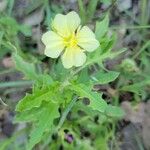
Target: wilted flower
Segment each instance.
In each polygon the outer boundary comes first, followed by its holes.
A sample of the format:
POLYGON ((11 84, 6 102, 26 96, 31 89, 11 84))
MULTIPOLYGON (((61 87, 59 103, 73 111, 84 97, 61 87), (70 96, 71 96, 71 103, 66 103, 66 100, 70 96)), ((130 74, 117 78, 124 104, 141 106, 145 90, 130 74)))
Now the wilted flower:
POLYGON ((99 45, 99 43, 96 39, 94 33, 86 26, 81 27, 80 24, 81 20, 76 12, 72 11, 66 15, 58 14, 55 17, 52 24, 52 30, 54 31, 49 31, 45 33, 42 37, 42 41, 45 45, 46 46, 45 51, 45 55, 52 58, 56 58, 60 56, 62 54, 61 58, 63 64, 65 68, 72 68, 70 67, 75 66, 77 67, 82 65, 85 63, 86 59, 85 51, 91 52, 95 50, 99 45))

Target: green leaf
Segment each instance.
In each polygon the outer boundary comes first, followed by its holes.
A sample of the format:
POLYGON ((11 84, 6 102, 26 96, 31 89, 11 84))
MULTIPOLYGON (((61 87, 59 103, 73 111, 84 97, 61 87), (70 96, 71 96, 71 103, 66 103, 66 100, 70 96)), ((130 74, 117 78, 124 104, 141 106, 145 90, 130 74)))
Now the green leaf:
POLYGON ((102 95, 95 92, 92 92, 90 87, 87 86, 83 84, 78 84, 76 85, 72 85, 72 89, 79 94, 79 96, 88 98, 90 101, 89 107, 90 107, 94 110, 96 110, 100 112, 105 112, 105 108, 107 107, 107 103, 102 99, 102 95))
POLYGON ((7 9, 8 7, 7 11, 9 16, 13 15, 12 14, 12 12, 15 2, 15 0, 8 0, 8 2, 7 7, 8 5, 7 9))
POLYGON ((24 25, 20 25, 19 28, 20 32, 22 32, 25 36, 29 36, 28 37, 32 35, 32 31, 30 26, 24 25))
POLYGON ((40 74, 36 72, 36 69, 34 64, 33 63, 29 63, 25 61, 24 60, 22 57, 17 54, 13 54, 13 56, 17 70, 21 71, 25 76, 28 79, 32 80, 41 85, 49 85, 53 83, 53 80, 50 75, 46 74, 40 74))
POLYGON ((87 16, 88 20, 92 19, 96 10, 97 4, 98 4, 98 0, 90 0, 88 5, 87 12, 87 16))
POLYGON ((3 31, 0 31, 0 48, 1 46, 2 40, 4 33, 3 31))
POLYGON ((113 52, 110 50, 105 53, 104 53, 100 55, 95 55, 91 58, 89 59, 85 65, 86 66, 92 65, 92 64, 96 63, 101 64, 104 60, 108 59, 112 59, 126 51, 128 49, 123 48, 123 49, 113 52))
POLYGON ((20 100, 16 107, 16 111, 22 112, 20 111, 26 111, 36 107, 36 108, 39 107, 41 106, 39 105, 41 105, 43 101, 48 101, 46 102, 51 101, 56 102, 58 101, 58 97, 56 97, 56 93, 58 95, 56 91, 55 92, 55 88, 58 86, 56 85, 48 87, 43 87, 42 89, 38 89, 31 94, 27 94, 21 101, 20 100))
POLYGON ((54 84, 54 82, 51 76, 47 74, 42 74, 38 76, 38 82, 43 84, 44 86, 48 86, 52 84, 53 82, 54 84))
POLYGON ((23 122, 27 122, 36 121, 38 118, 39 114, 41 114, 43 110, 40 106, 39 108, 34 108, 30 110, 21 112, 22 113, 17 113, 14 120, 14 123, 23 122))
POLYGON ((98 22, 96 22, 96 25, 95 34, 98 40, 100 41, 103 36, 105 35, 108 30, 109 22, 109 18, 107 14, 104 19, 102 21, 98 22))
POLYGON ((106 73, 98 72, 96 75, 92 76, 92 81, 93 79, 94 83, 99 84, 106 84, 115 80, 119 75, 119 73, 114 71, 110 71, 106 73))
POLYGON ((27 79, 33 79, 34 80, 38 78, 38 76, 36 72, 36 70, 34 64, 30 63, 27 62, 23 60, 23 58, 16 54, 13 54, 13 57, 15 62, 16 68, 20 71, 25 75, 27 79))
POLYGON ((45 103, 43 111, 39 116, 39 120, 37 124, 31 133, 28 145, 27 146, 27 150, 32 150, 32 149, 36 144, 40 142, 42 138, 44 133, 47 132, 52 132, 52 130, 54 119, 58 118, 59 117, 59 113, 58 111, 59 105, 57 103, 53 103, 49 102, 51 103, 45 103))
POLYGON ((114 106, 108 105, 106 108, 105 112, 106 114, 107 115, 111 117, 113 117, 122 118, 125 114, 125 112, 120 108, 116 106, 114 106))
POLYGON ((0 20, 0 25, 2 26, 2 30, 7 34, 9 35, 13 35, 16 36, 18 31, 18 24, 14 18, 10 17, 6 16, 8 17, 4 16, 6 17, 1 17, 0 20))
POLYGON ((129 85, 124 86, 120 89, 123 91, 128 91, 138 94, 139 94, 141 93, 139 92, 144 90, 144 86, 145 87, 148 85, 150 85, 150 79, 146 79, 143 81, 138 82, 140 83, 136 83, 129 85))
POLYGON ((112 1, 110 0, 100 0, 101 2, 107 5, 110 5, 112 1))
POLYGON ((59 62, 57 63, 56 64, 52 66, 52 70, 51 73, 55 75, 53 75, 57 81, 62 81, 63 82, 66 78, 67 75, 70 74, 70 70, 64 68, 61 61, 57 61, 59 62))
POLYGON ((101 39, 100 43, 101 49, 101 54, 105 53, 110 50, 112 49, 115 44, 117 40, 117 36, 116 33, 112 33, 111 38, 110 36, 106 36, 102 39, 101 39))
POLYGON ((88 73, 88 68, 84 68, 84 70, 83 68, 79 75, 78 80, 77 82, 80 83, 89 84, 90 82, 90 77, 88 73))
POLYGON ((87 18, 86 17, 86 9, 82 0, 78 0, 79 12, 83 25, 85 23, 87 18))

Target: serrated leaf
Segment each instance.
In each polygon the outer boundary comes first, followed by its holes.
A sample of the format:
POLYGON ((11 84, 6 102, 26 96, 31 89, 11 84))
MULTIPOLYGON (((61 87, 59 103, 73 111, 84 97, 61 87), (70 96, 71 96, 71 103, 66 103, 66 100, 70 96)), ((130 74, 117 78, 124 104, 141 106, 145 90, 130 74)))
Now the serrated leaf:
POLYGON ((90 107, 94 110, 96 110, 100 112, 105 112, 105 108, 107 107, 107 103, 102 99, 102 95, 99 94, 95 92, 92 92, 90 87, 86 86, 82 84, 77 84, 79 85, 72 85, 72 89, 79 94, 79 96, 88 98, 90 101, 89 107, 90 107))
POLYGON ((36 108, 39 107, 41 106, 39 105, 41 105, 43 101, 57 101, 58 98, 53 94, 56 94, 56 92, 54 92, 55 87, 53 86, 49 86, 51 87, 45 87, 41 89, 35 91, 31 94, 27 94, 21 101, 20 100, 16 107, 16 111, 22 112, 20 111, 26 111, 36 107, 36 108))
POLYGON ((51 76, 47 74, 42 74, 38 76, 38 82, 41 83, 42 83, 42 85, 48 86, 52 84, 53 82, 54 84, 54 82, 51 76))
POLYGON ((23 122, 29 122, 37 120, 38 119, 37 115, 38 116, 42 113, 43 109, 44 108, 38 107, 40 108, 34 108, 28 111, 24 111, 20 113, 17 113, 15 116, 14 123, 23 122))
POLYGON ((59 105, 55 103, 47 103, 42 107, 44 107, 43 111, 39 116, 39 120, 36 126, 31 133, 29 141, 29 144, 27 146, 27 150, 32 150, 32 149, 36 144, 40 142, 42 138, 44 133, 47 132, 51 132, 52 130, 52 128, 54 120, 55 119, 59 117, 59 113, 58 111, 59 105))
POLYGON ((98 22, 96 22, 96 25, 95 34, 98 40, 100 41, 103 36, 105 35, 108 30, 109 22, 109 18, 107 14, 104 19, 102 21, 98 22))
POLYGON ((106 108, 105 112, 106 114, 107 115, 111 117, 113 117, 122 118, 125 114, 125 113, 120 107, 108 105, 106 108))
POLYGON ((104 73, 100 72, 98 73, 93 76, 92 77, 93 82, 94 80, 94 83, 99 84, 106 84, 113 81, 119 76, 119 72, 112 71, 108 71, 110 72, 104 73))

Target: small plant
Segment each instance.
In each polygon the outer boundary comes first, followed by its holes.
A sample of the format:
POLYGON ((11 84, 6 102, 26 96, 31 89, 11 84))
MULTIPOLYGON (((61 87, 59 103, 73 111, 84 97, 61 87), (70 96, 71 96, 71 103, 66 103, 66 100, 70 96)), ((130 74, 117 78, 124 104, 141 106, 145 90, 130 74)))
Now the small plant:
MULTIPOLYGON (((68 142, 74 141, 75 147, 86 149, 87 144, 79 144, 79 133, 78 124, 80 121, 90 127, 91 122, 90 120, 97 116, 101 118, 101 125, 106 119, 109 123, 114 118, 120 118, 125 114, 119 107, 110 105, 103 98, 103 93, 96 91, 93 87, 98 84, 106 84, 115 80, 119 76, 118 72, 106 70, 102 63, 107 59, 113 59, 125 50, 122 50, 113 52, 111 51, 116 38, 113 33, 111 36, 106 33, 108 32, 109 18, 107 14, 101 22, 96 22, 95 33, 88 27, 80 25, 81 20, 76 12, 71 12, 66 15, 59 14, 55 16, 51 26, 52 31, 48 31, 42 36, 42 40, 45 46, 45 55, 52 58, 58 58, 51 65, 50 70, 38 71, 36 63, 31 63, 24 59, 23 55, 19 54, 17 50, 13 54, 14 61, 17 69, 23 73, 26 79, 33 81, 32 93, 28 94, 22 99, 19 102, 16 107, 16 111, 15 122, 29 122, 32 126, 30 131, 29 140, 26 146, 26 150, 31 150, 37 144, 40 142, 44 145, 48 145, 51 141, 53 136, 57 135, 60 141, 65 138, 68 142), (79 114, 78 111, 82 111, 83 115, 79 114), (65 132, 67 129, 69 133, 65 132)), ((51 144, 49 149, 57 149, 57 144, 51 144)), ((90 129, 96 134, 96 132, 93 125, 90 129)), ((94 145, 97 145, 95 140, 94 145)), ((71 146, 67 148, 71 149, 71 146)), ((100 149, 100 146, 96 147, 100 149)))

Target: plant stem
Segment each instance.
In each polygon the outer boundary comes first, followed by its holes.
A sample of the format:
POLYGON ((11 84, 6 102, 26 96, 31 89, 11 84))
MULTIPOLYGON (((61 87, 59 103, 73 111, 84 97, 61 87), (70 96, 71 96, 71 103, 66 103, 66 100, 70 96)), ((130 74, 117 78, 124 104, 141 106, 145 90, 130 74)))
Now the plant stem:
POLYGON ((77 99, 77 96, 75 96, 69 104, 63 113, 61 118, 60 119, 60 120, 56 129, 57 132, 62 126, 68 114, 74 105, 77 99))
POLYGON ((3 70, 1 71, 0 74, 1 75, 7 74, 11 72, 16 71, 12 68, 9 68, 11 69, 3 70))
POLYGON ((113 26, 109 28, 114 29, 123 29, 121 28, 126 29, 146 29, 150 28, 150 25, 138 25, 134 26, 113 26))
MULTIPOLYGON (((68 114, 74 105, 77 99, 77 96, 75 96, 71 101, 64 111, 61 118, 60 119, 60 120, 57 127, 56 127, 52 133, 52 134, 57 133, 64 123, 68 114)), ((44 150, 46 146, 47 145, 51 142, 52 138, 51 140, 51 134, 49 138, 48 139, 48 140, 41 149, 42 150, 44 150)))
POLYGON ((149 45, 150 47, 150 39, 149 42, 148 40, 136 54, 135 52, 135 56, 134 54, 133 59, 136 59, 149 45))
POLYGON ((1 82, 0 84, 0 88, 5 88, 12 87, 16 87, 29 86, 34 82, 31 81, 12 81, 8 82, 1 82))
POLYGON ((142 0, 141 3, 141 25, 145 25, 146 24, 148 19, 147 18, 147 13, 146 15, 147 8, 146 10, 147 6, 147 0, 142 0))

